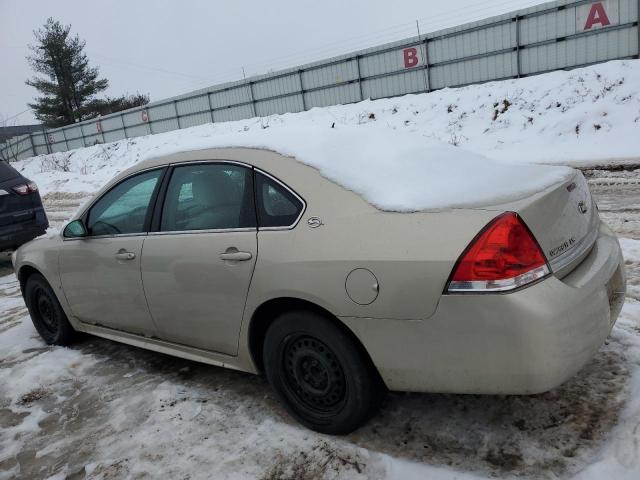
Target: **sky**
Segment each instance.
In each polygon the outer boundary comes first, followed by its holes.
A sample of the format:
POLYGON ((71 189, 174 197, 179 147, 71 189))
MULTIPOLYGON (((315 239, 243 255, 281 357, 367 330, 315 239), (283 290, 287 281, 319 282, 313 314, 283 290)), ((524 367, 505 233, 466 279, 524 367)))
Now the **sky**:
POLYGON ((72 31, 86 41, 86 51, 92 66, 98 66, 102 77, 108 78, 110 86, 104 94, 111 96, 138 92, 148 94, 154 101, 224 82, 305 63, 415 35, 417 19, 421 34, 537 4, 542 0, 450 0, 446 1, 420 0, 324 0, 320 1, 290 0, 249 1, 161 0, 55 0, 0 0, 0 124, 13 125, 35 123, 35 118, 27 105, 36 95, 36 91, 23 82, 33 74, 25 58, 29 52, 28 45, 34 42, 33 32, 50 17, 72 26, 72 31))

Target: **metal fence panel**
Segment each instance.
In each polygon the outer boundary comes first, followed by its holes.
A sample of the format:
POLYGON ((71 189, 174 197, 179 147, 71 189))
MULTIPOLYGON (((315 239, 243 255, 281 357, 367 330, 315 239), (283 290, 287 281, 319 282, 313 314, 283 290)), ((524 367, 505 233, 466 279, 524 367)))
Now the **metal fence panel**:
POLYGON ((426 55, 424 45, 423 43, 409 45, 402 49, 396 49, 380 53, 361 57, 360 64, 361 77, 363 78, 400 71, 404 69, 409 65, 415 67, 423 64, 426 55))
POLYGON ((126 138, 124 130, 120 129, 116 129, 118 130, 108 131, 104 131, 103 136, 105 142, 112 142, 124 139, 126 138))
POLYGON ((416 69, 394 75, 363 81, 362 87, 364 97, 374 99, 401 95, 425 91, 425 79, 424 70, 420 69, 416 69))
POLYGON ((307 108, 320 107, 343 104, 353 103, 361 100, 360 95, 360 89, 358 83, 349 83, 349 84, 311 91, 305 94, 305 103, 307 108))
POLYGON ((276 72, 215 86, 81 123, 13 139, 0 150, 1 155, 24 158, 32 155, 77 148, 94 144, 179 129, 210 122, 230 121, 288 112, 299 112, 310 108, 356 102, 366 98, 383 98, 478 82, 516 77, 622 58, 639 57, 638 11, 640 0, 558 0, 490 18, 276 72))
POLYGON ((435 40, 429 44, 429 59, 430 63, 437 63, 472 56, 489 53, 514 47, 516 44, 516 22, 511 21, 495 26, 488 26, 482 29, 476 30, 470 32, 435 40))
POLYGON ((219 108, 231 106, 237 104, 251 102, 251 95, 249 85, 244 85, 239 87, 231 88, 221 91, 212 93, 210 96, 212 108, 219 108))
POLYGON ((632 29, 618 30, 610 30, 597 35, 580 36, 561 42, 556 42, 525 49, 521 53, 521 66, 523 74, 530 74, 593 63, 632 56, 637 49, 637 26, 632 29))
POLYGON ((136 125, 138 126, 127 127, 127 137, 130 138, 140 136, 144 136, 152 133, 151 130, 151 126, 150 122, 145 124, 136 125))
POLYGON ((176 106, 174 102, 170 102, 170 103, 162 105, 154 105, 147 108, 150 119, 151 117, 154 121, 158 120, 175 118, 176 112, 176 106))
POLYGON ((158 133, 162 133, 173 130, 179 129, 178 120, 177 118, 169 118, 162 120, 157 120, 153 121, 150 125, 151 129, 151 133, 157 134, 158 133))
POLYGON ((195 113, 198 113, 209 110, 208 100, 206 95, 202 95, 195 97, 176 101, 176 108, 179 115, 184 116, 195 113))
POLYGON ((358 67, 356 59, 350 59, 343 62, 332 64, 324 67, 307 70, 302 73, 302 83, 305 89, 314 89, 320 87, 333 86, 333 85, 358 79, 358 67))
POLYGON ((268 116, 274 114, 278 114, 291 112, 292 113, 299 112, 304 110, 302 95, 298 93, 299 94, 291 95, 270 100, 259 101, 255 103, 256 115, 259 116, 268 116))
POLYGON ((128 127, 132 127, 138 125, 144 121, 145 115, 148 117, 149 113, 147 109, 136 109, 138 110, 125 112, 120 115, 125 126, 128 127))
POLYGON ((210 112, 206 111, 201 113, 191 114, 181 117, 180 118, 180 128, 186 128, 194 126, 201 125, 207 123, 211 123, 211 116, 210 112))
POLYGON ((555 11, 542 15, 530 17, 526 17, 520 21, 520 40, 523 45, 569 36, 576 33, 575 12, 575 8, 569 8, 559 11, 555 11))
POLYGON ((253 99, 258 100, 298 92, 300 89, 300 81, 298 73, 284 76, 270 80, 263 80, 252 84, 253 95, 253 99))
POLYGON ((451 86, 456 86, 502 78, 513 77, 517 75, 517 61, 515 52, 507 53, 442 65, 430 69, 431 74, 432 88, 436 89, 451 86))
POLYGON ((250 118, 253 116, 252 109, 251 105, 243 105, 236 107, 230 107, 225 109, 219 110, 214 111, 215 122, 240 120, 241 119, 250 118))

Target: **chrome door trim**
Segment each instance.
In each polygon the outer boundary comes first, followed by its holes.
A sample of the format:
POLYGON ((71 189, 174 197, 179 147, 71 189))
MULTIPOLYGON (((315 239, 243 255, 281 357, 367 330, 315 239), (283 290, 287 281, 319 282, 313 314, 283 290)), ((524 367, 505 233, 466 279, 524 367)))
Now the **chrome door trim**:
POLYGON ((186 160, 182 162, 174 162, 166 165, 173 167, 177 167, 195 164, 232 164, 242 166, 251 169, 256 168, 252 165, 242 162, 233 160, 213 159, 207 160, 186 160))
POLYGON ((167 231, 149 232, 147 236, 177 235, 182 234, 192 234, 215 233, 221 233, 244 232, 253 232, 257 231, 256 227, 244 227, 242 228, 216 229, 189 230, 179 231, 167 231))
POLYGON ((89 240, 97 239, 118 238, 134 237, 141 236, 147 236, 148 234, 146 231, 141 233, 120 234, 108 235, 91 236, 77 237, 67 238, 63 237, 64 242, 68 241, 89 240))

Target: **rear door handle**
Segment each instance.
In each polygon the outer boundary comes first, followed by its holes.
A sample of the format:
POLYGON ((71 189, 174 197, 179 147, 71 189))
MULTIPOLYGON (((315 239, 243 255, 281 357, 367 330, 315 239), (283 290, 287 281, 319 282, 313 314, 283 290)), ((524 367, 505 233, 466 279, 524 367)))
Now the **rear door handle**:
POLYGON ((115 257, 117 260, 128 261, 132 260, 136 258, 136 254, 132 252, 121 251, 117 253, 116 252, 115 257))
POLYGON ((252 254, 249 252, 244 252, 238 251, 236 252, 228 252, 222 253, 218 256, 223 260, 228 261, 246 261, 252 259, 252 254))

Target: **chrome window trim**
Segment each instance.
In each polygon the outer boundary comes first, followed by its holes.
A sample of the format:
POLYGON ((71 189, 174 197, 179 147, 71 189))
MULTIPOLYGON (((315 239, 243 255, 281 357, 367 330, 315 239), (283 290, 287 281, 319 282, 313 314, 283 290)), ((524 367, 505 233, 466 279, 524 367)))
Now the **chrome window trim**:
MULTIPOLYGON (((290 193, 302 203, 302 208, 298 216, 293 223, 288 226, 266 227, 262 227, 258 226, 258 231, 285 231, 294 229, 298 224, 300 220, 304 214, 307 208, 307 204, 305 200, 292 189, 287 185, 281 181, 277 178, 261 169, 254 167, 254 169, 256 172, 264 175, 275 182, 281 186, 290 193)), ((258 200, 257 198, 255 200, 257 205, 258 200)), ((257 191, 255 196, 257 197, 257 191)))
POLYGON ((307 204, 305 200, 285 183, 267 172, 257 167, 240 161, 218 159, 211 159, 207 160, 198 160, 179 162, 174 162, 150 167, 136 171, 122 178, 101 195, 91 200, 80 213, 75 216, 70 221, 84 217, 97 201, 98 201, 113 188, 132 177, 153 170, 159 170, 170 167, 176 168, 196 164, 229 164, 236 165, 251 169, 258 173, 262 174, 275 182, 289 192, 302 203, 302 208, 298 216, 293 223, 287 226, 269 227, 258 227, 196 230, 174 231, 143 232, 131 234, 123 234, 77 237, 78 238, 67 238, 63 237, 63 241, 71 241, 140 236, 176 235, 181 234, 214 233, 225 233, 257 231, 285 231, 294 229, 299 223, 307 208, 307 204))
MULTIPOLYGON (((103 239, 117 238, 132 237, 144 237, 148 236, 148 232, 142 232, 140 233, 121 234, 107 235, 92 236, 76 237, 63 237, 63 242, 70 241, 86 240, 103 239)), ((64 227, 61 233, 61 235, 64 231, 64 227)))
POLYGON ((214 229, 191 230, 175 231, 167 231, 149 232, 147 236, 179 235, 182 234, 192 234, 215 233, 222 233, 245 232, 256 232, 258 228, 254 227, 245 227, 243 228, 214 229))
POLYGON ((208 160, 188 160, 181 162, 174 162, 166 165, 176 168, 182 166, 197 164, 232 164, 242 166, 250 169, 254 169, 255 167, 249 164, 243 162, 232 160, 224 160, 210 159, 208 160))

